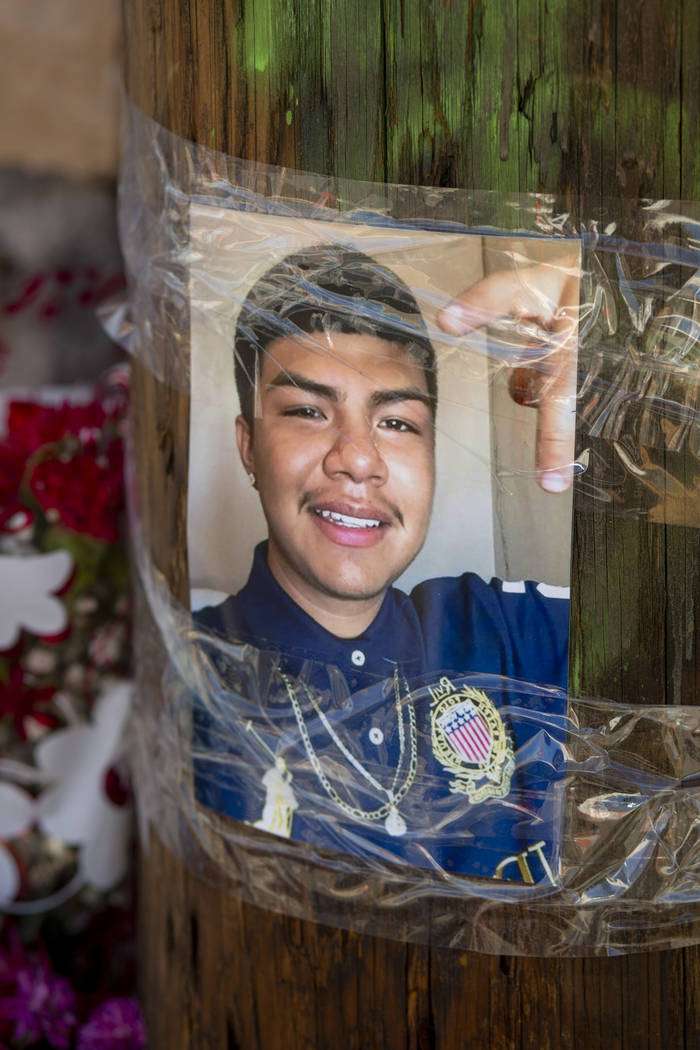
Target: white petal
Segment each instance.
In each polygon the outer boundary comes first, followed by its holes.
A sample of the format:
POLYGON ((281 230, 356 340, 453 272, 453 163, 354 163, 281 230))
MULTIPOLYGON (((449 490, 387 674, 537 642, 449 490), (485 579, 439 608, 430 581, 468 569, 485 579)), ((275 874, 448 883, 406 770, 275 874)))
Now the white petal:
POLYGON ((22 834, 33 822, 35 814, 35 804, 31 795, 19 788, 7 783, 0 783, 0 838, 8 839, 22 834))
POLYGON ((131 683, 119 682, 102 693, 95 705, 94 722, 77 726, 52 734, 40 741, 35 750, 36 765, 51 777, 53 786, 39 797, 37 808, 39 824, 44 832, 74 845, 88 842, 107 802, 104 795, 103 780, 105 772, 118 753, 123 727, 128 715, 132 688, 131 683))
POLYGON ((9 649, 15 645, 19 638, 20 632, 20 624, 18 620, 4 605, 0 605, 0 650, 5 650, 9 649))
POLYGON ((35 750, 37 764, 50 775, 54 786, 43 792, 37 800, 37 815, 39 824, 44 832, 71 844, 78 844, 85 841, 92 823, 95 806, 100 806, 101 782, 103 771, 103 756, 98 752, 95 729, 84 725, 52 734, 40 741, 35 750))
POLYGON ((133 690, 133 683, 126 681, 115 680, 102 691, 95 705, 94 716, 95 721, 99 727, 101 741, 107 750, 110 760, 113 756, 120 741, 122 731, 130 709, 133 690))
POLYGON ((132 814, 129 807, 117 807, 107 802, 98 826, 81 851, 80 860, 80 869, 87 882, 97 889, 105 891, 118 884, 126 875, 128 868, 128 847, 132 822, 132 814))
POLYGON ((9 648, 15 643, 22 627, 37 635, 59 634, 67 625, 67 612, 62 602, 51 594, 67 583, 74 565, 71 556, 65 549, 42 555, 24 557, 0 556, 0 649, 9 648))
POLYGON ((20 887, 20 882, 19 873, 15 861, 9 852, 0 844, 0 906, 13 901, 16 897, 20 887))
POLYGON ((17 610, 17 617, 22 627, 36 635, 56 635, 65 630, 68 622, 67 610, 60 599, 50 595, 40 597, 38 596, 30 603, 22 603, 17 610))
POLYGON ((82 723, 70 728, 54 732, 45 737, 35 746, 35 763, 55 781, 71 776, 75 768, 83 758, 91 754, 91 745, 94 741, 92 727, 88 724, 82 723))
POLYGON ((66 584, 73 570, 73 560, 71 554, 65 550, 57 550, 46 554, 21 558, 23 562, 37 563, 31 569, 34 578, 42 589, 49 592, 55 592, 66 584))
POLYGON ((87 841, 94 823, 95 809, 99 807, 99 788, 93 778, 77 779, 43 794, 38 802, 38 823, 43 832, 72 845, 76 845, 87 841))

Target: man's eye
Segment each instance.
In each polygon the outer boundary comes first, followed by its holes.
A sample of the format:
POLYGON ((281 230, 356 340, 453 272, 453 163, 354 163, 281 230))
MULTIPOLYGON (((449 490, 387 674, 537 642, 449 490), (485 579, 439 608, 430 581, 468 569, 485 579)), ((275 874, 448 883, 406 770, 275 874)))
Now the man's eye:
POLYGON ((317 408, 313 406, 295 406, 284 410, 282 414, 285 416, 289 416, 307 419, 323 419, 324 417, 322 412, 317 408))
POLYGON ((416 425, 411 423, 406 420, 392 417, 387 419, 382 420, 381 425, 383 428, 398 432, 408 432, 417 434, 421 432, 416 425))

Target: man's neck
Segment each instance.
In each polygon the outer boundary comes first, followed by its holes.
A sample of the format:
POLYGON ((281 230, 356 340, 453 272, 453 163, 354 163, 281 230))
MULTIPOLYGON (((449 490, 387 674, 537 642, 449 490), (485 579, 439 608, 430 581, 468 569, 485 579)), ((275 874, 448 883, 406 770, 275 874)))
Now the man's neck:
POLYGON ((336 637, 348 639, 357 637, 363 633, 375 619, 381 607, 386 592, 367 598, 349 600, 325 594, 309 587, 304 587, 286 567, 268 552, 268 566, 273 576, 282 588, 311 618, 336 637))

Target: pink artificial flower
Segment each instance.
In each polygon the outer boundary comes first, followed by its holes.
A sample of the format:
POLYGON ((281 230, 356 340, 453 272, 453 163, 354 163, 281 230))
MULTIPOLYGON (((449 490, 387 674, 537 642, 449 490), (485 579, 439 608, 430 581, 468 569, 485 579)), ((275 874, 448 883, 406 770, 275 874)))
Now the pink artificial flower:
POLYGON ((49 1045, 57 1050, 69 1050, 77 1021, 76 1010, 76 996, 70 984, 66 979, 56 976, 43 961, 33 961, 27 963, 16 972, 15 995, 0 999, 0 1017, 14 1022, 13 1039, 30 1044, 45 1038, 49 1045))
POLYGON ((88 656, 95 666, 102 669, 115 666, 123 657, 128 640, 127 628, 123 621, 109 621, 93 633, 88 645, 88 656))
POLYGON ((146 1046, 146 1032, 139 1004, 135 999, 125 998, 115 998, 106 1001, 95 1010, 79 1031, 75 1050, 143 1050, 146 1046))
POLYGON ((3 937, 7 943, 7 947, 0 946, 0 993, 14 989, 17 971, 25 965, 25 954, 21 940, 14 925, 10 923, 3 929, 3 937))

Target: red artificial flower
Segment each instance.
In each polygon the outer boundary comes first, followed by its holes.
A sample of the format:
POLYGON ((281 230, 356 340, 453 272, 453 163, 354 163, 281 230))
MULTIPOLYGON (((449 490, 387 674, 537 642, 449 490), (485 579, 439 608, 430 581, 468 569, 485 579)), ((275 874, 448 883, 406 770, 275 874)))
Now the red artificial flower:
POLYGON ((119 767, 119 765, 112 765, 107 770, 104 776, 103 783, 103 788, 107 797, 115 806, 122 807, 129 802, 131 797, 130 784, 128 777, 124 769, 119 767))
POLYGON ((29 401, 10 401, 8 409, 7 425, 8 439, 13 447, 27 456, 43 446, 57 442, 69 436, 78 437, 82 431, 98 431, 103 427, 106 417, 101 401, 97 400, 83 405, 77 405, 66 402, 58 406, 51 406, 29 401))
POLYGON ((30 457, 35 456, 30 486, 42 509, 51 512, 49 520, 59 521, 68 528, 111 542, 119 539, 117 524, 123 505, 121 477, 123 469, 120 426, 126 411, 128 391, 128 371, 118 367, 109 372, 99 384, 95 398, 86 404, 47 405, 28 400, 13 400, 8 405, 7 436, 0 444, 0 531, 16 531, 17 512, 30 510, 22 502, 20 491, 30 457))
POLYGON ((36 299, 45 281, 45 275, 38 274, 30 277, 26 280, 18 296, 10 302, 3 305, 3 313, 10 316, 23 310, 32 304, 36 299))
POLYGON ((25 721, 31 718, 40 724, 52 729, 59 724, 59 720, 41 707, 51 702, 56 690, 53 686, 37 687, 25 687, 24 673, 21 667, 15 664, 11 669, 9 681, 0 685, 0 719, 11 716, 17 733, 22 740, 27 740, 25 721))
POLYGON ((18 495, 24 472, 25 464, 25 456, 17 449, 7 442, 0 442, 0 510, 3 520, 10 518, 14 512, 20 509, 20 505, 18 501, 18 495))
POLYGON ((0 505, 0 531, 9 534, 19 534, 31 528, 34 522, 34 513, 20 504, 11 502, 3 506, 4 505, 0 505))
POLYGON ((120 442, 114 441, 106 451, 86 449, 69 459, 55 458, 38 463, 32 473, 29 483, 32 491, 49 520, 79 533, 112 543, 119 540, 119 522, 124 503, 122 474, 123 468, 123 450, 120 442))

